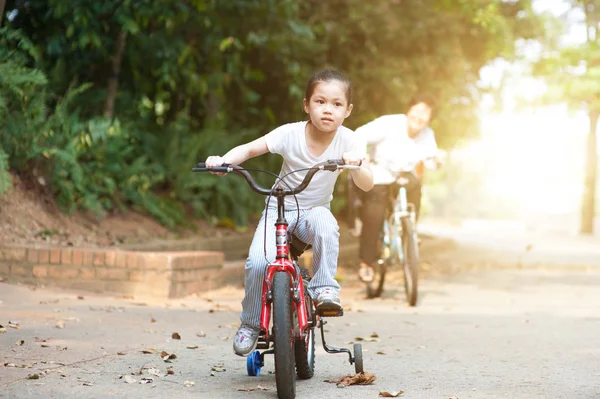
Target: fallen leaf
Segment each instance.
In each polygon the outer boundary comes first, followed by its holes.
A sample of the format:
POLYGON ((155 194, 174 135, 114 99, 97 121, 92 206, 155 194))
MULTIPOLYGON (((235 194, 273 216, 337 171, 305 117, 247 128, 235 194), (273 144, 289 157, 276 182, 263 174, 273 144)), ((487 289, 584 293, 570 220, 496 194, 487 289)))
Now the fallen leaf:
POLYGON ((42 339, 38 337, 34 337, 34 341, 37 342, 48 342, 51 338, 42 339))
POLYGON ((162 352, 161 353, 161 357, 163 361, 170 363, 172 359, 176 359, 178 357, 174 354, 168 354, 168 353, 164 351, 162 352))
POLYGON ((248 392, 258 390, 266 391, 270 390, 270 388, 264 387, 260 385, 256 385, 258 386, 254 388, 238 388, 237 391, 239 391, 248 392))
POLYGON ((197 349, 198 347, 198 345, 188 345, 187 348, 190 349, 197 349))
POLYGON ((157 369, 152 367, 153 368, 148 369, 148 373, 152 375, 154 375, 158 377, 164 377, 165 375, 161 370, 157 369))
POLYGON ((184 386, 186 387, 190 387, 196 384, 195 383, 195 382, 187 380, 184 382, 184 386))
POLYGON ((343 387, 351 385, 370 385, 376 380, 376 376, 374 374, 367 372, 363 372, 353 375, 349 375, 345 376, 340 379, 336 380, 330 379, 332 380, 325 380, 325 382, 336 383, 339 387, 343 387))
POLYGON ((86 299, 82 296, 77 296, 77 299, 79 300, 83 300, 86 299))
POLYGON ((216 366, 211 368, 211 371, 220 372, 225 372, 226 370, 227 369, 220 367, 216 367, 216 366))
POLYGON ((56 322, 56 328, 63 329, 65 326, 64 321, 60 320, 56 322))
POLYGON ((381 355, 385 355, 385 352, 383 351, 377 351, 376 354, 381 355))
POLYGON ((13 363, 4 363, 4 366, 7 367, 15 367, 17 366, 13 363))
POLYGON ((23 340, 19 340, 14 343, 18 346, 22 346, 23 345, 25 341, 23 340))
POLYGON ((392 392, 387 392, 385 391, 379 392, 379 396, 382 397, 397 397, 403 395, 404 391, 400 390, 402 391, 392 392))
POLYGON ((35 380, 40 379, 40 378, 39 374, 32 374, 27 377, 27 379, 31 380, 35 380))
POLYGON ((50 346, 49 344, 43 343, 42 342, 41 347, 46 348, 50 346))
POLYGON ((135 383, 137 382, 135 378, 129 375, 125 375, 127 376, 124 376, 124 381, 129 384, 135 383))
POLYGON ((8 323, 8 327, 16 329, 19 329, 20 327, 20 322, 18 321, 9 321, 8 323))
POLYGON ((156 319, 155 318, 151 318, 151 323, 156 323, 156 319))
POLYGON ((206 333, 202 331, 200 332, 198 332, 197 335, 199 337, 206 337, 206 333))
POLYGON ((157 353, 157 350, 153 348, 149 348, 151 349, 145 349, 141 351, 142 353, 147 354, 152 354, 157 353))
POLYGON ((89 382, 83 382, 83 384, 81 385, 86 386, 93 386, 93 383, 89 382))
POLYGON ((379 338, 379 335, 375 332, 373 332, 370 337, 373 338, 379 338))
POLYGON ((126 353, 124 352, 117 352, 117 354, 123 356, 121 355, 126 355, 126 353))
POLYGON ((0 333, 6 333, 7 331, 7 329, 5 327, 1 326, 0 327, 0 333))
POLYGON ((148 304, 143 302, 134 302, 131 304, 138 306, 148 306, 148 304))
POLYGON ((180 334, 176 332, 175 331, 172 335, 172 339, 180 340, 181 338, 180 334))
POLYGON ((153 378, 149 377, 142 377, 140 383, 141 384, 146 384, 151 383, 153 382, 153 378))
POLYGON ((172 368, 168 368, 167 370, 167 374, 170 375, 174 375, 175 373, 173 369, 172 368))

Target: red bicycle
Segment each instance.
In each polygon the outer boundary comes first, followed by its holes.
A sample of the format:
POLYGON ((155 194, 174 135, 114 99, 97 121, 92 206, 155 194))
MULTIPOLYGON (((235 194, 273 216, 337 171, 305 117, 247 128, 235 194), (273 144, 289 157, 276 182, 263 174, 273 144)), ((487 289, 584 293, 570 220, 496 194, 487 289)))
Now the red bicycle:
POLYGON ((306 269, 298 265, 297 258, 310 247, 288 232, 288 224, 285 218, 284 197, 291 195, 295 195, 306 189, 314 175, 320 171, 336 171, 342 169, 354 169, 359 167, 344 164, 342 160, 330 160, 307 169, 307 173, 301 184, 295 188, 285 187, 284 176, 278 179, 278 183, 271 189, 265 189, 256 183, 247 169, 239 166, 225 165, 209 169, 202 162, 192 169, 195 172, 209 172, 235 173, 241 175, 256 193, 276 197, 278 218, 275 224, 276 244, 277 248, 275 261, 269 263, 262 287, 262 306, 260 320, 261 331, 256 349, 247 359, 247 371, 250 376, 258 376, 264 364, 265 354, 274 354, 277 392, 279 398, 294 398, 296 378, 309 379, 313 377, 315 364, 315 327, 320 328, 324 350, 328 353, 348 353, 350 364, 354 364, 356 373, 363 373, 362 345, 357 343, 353 345, 353 354, 348 348, 338 348, 326 344, 324 331, 325 317, 343 317, 343 310, 317 311, 310 296, 306 290, 311 277, 306 269), (265 349, 262 353, 257 349, 265 349))

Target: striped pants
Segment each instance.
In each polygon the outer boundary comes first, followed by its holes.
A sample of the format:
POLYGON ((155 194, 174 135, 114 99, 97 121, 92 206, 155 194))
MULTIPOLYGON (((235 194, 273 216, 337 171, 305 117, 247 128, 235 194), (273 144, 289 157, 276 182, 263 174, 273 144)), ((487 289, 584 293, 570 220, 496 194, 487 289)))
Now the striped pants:
MULTIPOLYGON (((292 233, 305 243, 312 245, 313 253, 312 267, 313 275, 307 291, 314 299, 323 288, 330 288, 337 292, 341 289, 334 277, 336 273, 339 249, 339 227, 337 221, 329 209, 325 207, 315 207, 311 209, 301 209, 298 217, 298 210, 286 210, 285 215, 288 225, 288 231, 292 233)), ((267 214, 266 226, 264 210, 258 225, 249 250, 249 255, 245 267, 245 296, 242 302, 242 312, 240 318, 242 323, 257 327, 260 323, 260 318, 262 295, 262 285, 268 264, 276 259, 275 230, 275 224, 277 217, 277 209, 269 208, 267 214), (266 230, 266 260, 265 257, 265 226, 266 230)))

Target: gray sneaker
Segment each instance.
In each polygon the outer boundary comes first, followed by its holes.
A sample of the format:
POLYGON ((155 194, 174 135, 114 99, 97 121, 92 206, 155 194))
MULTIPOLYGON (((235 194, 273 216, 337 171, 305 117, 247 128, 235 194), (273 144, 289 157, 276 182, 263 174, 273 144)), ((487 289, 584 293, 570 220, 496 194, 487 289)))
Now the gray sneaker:
POLYGON ((326 288, 319 292, 316 300, 317 304, 316 308, 318 310, 337 311, 342 309, 341 304, 338 293, 334 290, 329 288, 326 288))
POLYGON ((260 333, 260 329, 246 324, 242 324, 236 333, 234 337, 233 344, 234 353, 240 356, 248 356, 253 352, 257 345, 258 338, 260 333))

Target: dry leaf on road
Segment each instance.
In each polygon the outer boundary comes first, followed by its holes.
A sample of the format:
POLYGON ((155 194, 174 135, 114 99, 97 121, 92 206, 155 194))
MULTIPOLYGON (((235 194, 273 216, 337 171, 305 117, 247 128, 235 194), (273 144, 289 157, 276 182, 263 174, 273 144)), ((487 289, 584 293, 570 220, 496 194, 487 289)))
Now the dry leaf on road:
POLYGON ((404 394, 404 391, 400 390, 402 391, 393 392, 389 392, 385 391, 380 392, 379 395, 381 397, 396 397, 400 396, 404 394))
POLYGON ((187 349, 197 349, 198 347, 198 345, 189 345, 188 344, 187 349))
POLYGON ((175 331, 172 335, 172 339, 180 340, 181 338, 180 334, 176 332, 175 331))
POLYGON ((137 382, 135 378, 129 375, 125 375, 124 378, 125 383, 132 384, 137 382))
POLYGON ((360 385, 370 385, 376 380, 376 376, 374 374, 367 372, 363 372, 358 374, 345 376, 340 379, 336 380, 332 379, 328 380, 325 380, 325 382, 335 383, 339 386, 360 385))
POLYGON ((250 392, 250 391, 261 390, 266 391, 270 390, 270 388, 264 387, 260 385, 256 385, 258 386, 254 388, 238 388, 237 391, 250 392))
POLYGON ((191 386, 195 385, 195 382, 187 380, 184 382, 184 386, 188 387, 192 387, 191 386))
POLYGON ((55 328, 63 329, 65 326, 64 321, 60 320, 58 321, 57 321, 55 326, 57 327, 55 328))
POLYGON ((206 333, 202 331, 200 332, 198 332, 197 335, 199 337, 206 337, 206 333))
POLYGON ((164 377, 166 375, 160 370, 152 367, 148 369, 148 373, 152 375, 160 377, 164 377))

